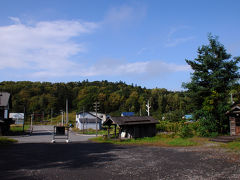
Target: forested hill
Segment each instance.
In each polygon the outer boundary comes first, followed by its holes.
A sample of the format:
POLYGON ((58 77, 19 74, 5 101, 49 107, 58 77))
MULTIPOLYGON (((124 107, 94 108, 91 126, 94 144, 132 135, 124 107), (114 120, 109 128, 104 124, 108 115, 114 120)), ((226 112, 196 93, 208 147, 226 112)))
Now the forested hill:
POLYGON ((174 92, 163 89, 148 89, 140 87, 141 86, 128 85, 120 81, 120 82, 97 81, 91 82, 86 81, 78 82, 61 83, 39 82, 21 81, 17 82, 9 81, 4 81, 0 83, 0 90, 10 92, 12 95, 12 112, 23 112, 24 106, 27 114, 34 112, 50 114, 52 108, 55 115, 59 114, 60 110, 65 110, 65 100, 68 99, 69 105, 69 111, 81 111, 84 107, 84 111, 93 110, 93 104, 96 100, 100 102, 100 112, 115 115, 120 115, 121 112, 128 111, 132 111, 139 115, 141 110, 141 115, 146 115, 146 104, 147 100, 150 100, 151 106, 151 114, 160 119, 163 115, 170 120, 176 120, 184 114, 191 112, 189 104, 189 99, 184 92, 174 92))

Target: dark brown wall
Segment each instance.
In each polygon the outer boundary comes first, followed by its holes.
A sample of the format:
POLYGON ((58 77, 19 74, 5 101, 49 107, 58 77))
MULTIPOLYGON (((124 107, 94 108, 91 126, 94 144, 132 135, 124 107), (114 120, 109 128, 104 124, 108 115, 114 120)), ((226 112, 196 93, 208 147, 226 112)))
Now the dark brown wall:
POLYGON ((136 125, 122 126, 123 131, 124 131, 128 133, 134 138, 135 138, 152 137, 156 135, 156 125, 154 124, 143 124, 139 125, 136 125))

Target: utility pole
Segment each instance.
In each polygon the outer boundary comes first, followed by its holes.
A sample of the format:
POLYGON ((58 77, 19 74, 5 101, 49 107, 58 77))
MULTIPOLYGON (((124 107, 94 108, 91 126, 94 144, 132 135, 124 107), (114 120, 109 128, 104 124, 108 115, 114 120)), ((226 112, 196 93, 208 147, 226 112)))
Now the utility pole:
POLYGON ((84 106, 83 109, 83 135, 84 133, 84 129, 85 121, 85 117, 84 106))
POLYGON ((26 109, 24 105, 24 115, 23 119, 24 117, 23 122, 23 133, 24 131, 25 119, 26 113, 26 109))
POLYGON ((147 109, 146 110, 148 114, 149 117, 150 115, 150 109, 151 107, 149 103, 149 99, 148 102, 146 105, 147 109))
POLYGON ((62 126, 63 124, 64 118, 64 114, 62 113, 64 113, 62 109, 61 111, 62 117, 62 126))
POLYGON ((66 124, 68 124, 68 99, 66 99, 66 124))
POLYGON ((98 125, 97 120, 98 122, 97 112, 99 109, 100 102, 99 104, 99 102, 95 102, 94 104, 94 108, 96 113, 96 137, 98 134, 98 125))
POLYGON ((53 112, 53 108, 51 108, 51 126, 52 124, 52 120, 53 112))
POLYGON ((233 94, 231 92, 230 96, 231 94, 231 103, 234 104, 233 98, 233 94))
POLYGON ((31 114, 31 119, 30 130, 30 134, 32 134, 33 128, 33 123, 34 115, 34 111, 32 115, 31 114))

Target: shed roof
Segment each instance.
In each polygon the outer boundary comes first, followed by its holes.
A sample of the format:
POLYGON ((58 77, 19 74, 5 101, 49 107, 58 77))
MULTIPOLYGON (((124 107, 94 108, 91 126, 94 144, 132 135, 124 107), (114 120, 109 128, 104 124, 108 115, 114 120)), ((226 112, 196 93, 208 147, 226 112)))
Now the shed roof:
POLYGON ((8 106, 9 103, 10 93, 6 92, 0 92, 0 106, 3 107, 8 106))
POLYGON ((240 114, 240 104, 238 103, 236 103, 232 105, 230 110, 226 112, 227 115, 234 114, 240 114))
POLYGON ((114 124, 116 124, 120 126, 123 125, 129 125, 146 124, 156 124, 159 122, 152 117, 150 116, 122 116, 120 117, 110 117, 102 124, 105 125, 109 125, 109 123, 114 124))

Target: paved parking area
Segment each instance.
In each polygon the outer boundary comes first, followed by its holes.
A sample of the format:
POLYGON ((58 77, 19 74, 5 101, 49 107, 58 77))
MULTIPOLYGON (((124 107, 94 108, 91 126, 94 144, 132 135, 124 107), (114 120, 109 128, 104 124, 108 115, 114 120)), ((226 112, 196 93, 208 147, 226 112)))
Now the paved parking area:
POLYGON ((59 140, 55 143, 51 143, 53 130, 53 126, 34 126, 34 130, 32 136, 10 137, 18 140, 20 143, 4 146, 0 146, 0 180, 27 179, 36 179, 53 180, 57 179, 90 180, 104 180, 113 179, 128 180, 135 179, 139 180, 180 179, 180 180, 205 179, 213 180, 218 179, 240 179, 240 159, 239 154, 232 154, 227 152, 222 149, 210 147, 199 147, 177 148, 163 147, 141 146, 122 146, 110 144, 98 143, 94 143, 87 140, 93 136, 78 135, 71 132, 70 135, 71 143, 67 143, 63 140, 59 140))
MULTIPOLYGON (((30 135, 15 136, 11 136, 11 138, 18 140, 19 143, 49 143, 52 141, 53 137, 53 126, 45 125, 37 125, 33 126, 33 133, 30 135)), ((94 137, 96 136, 92 135, 87 135, 77 134, 73 132, 70 132, 69 137, 71 142, 78 142, 87 141, 89 138, 94 137)), ((65 140, 63 139, 58 139, 57 138, 56 143, 61 142, 65 142, 65 140)))

